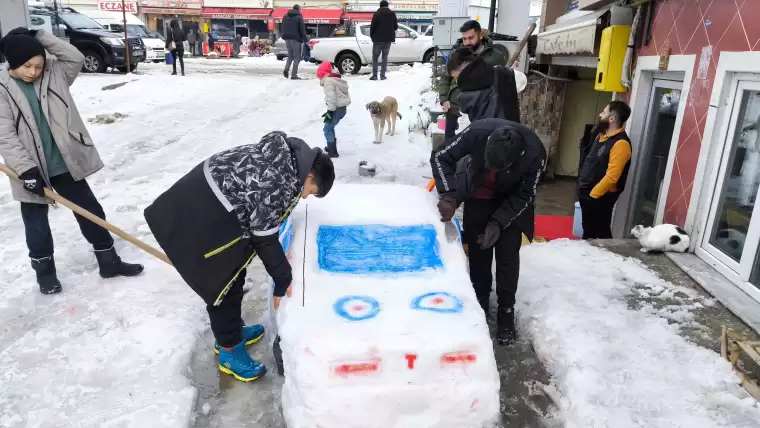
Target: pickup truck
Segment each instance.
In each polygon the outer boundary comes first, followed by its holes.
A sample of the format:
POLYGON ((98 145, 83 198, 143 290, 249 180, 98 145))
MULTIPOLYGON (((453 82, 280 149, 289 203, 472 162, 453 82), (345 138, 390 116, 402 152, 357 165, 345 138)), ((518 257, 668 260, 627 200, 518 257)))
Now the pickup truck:
MULTIPOLYGON (((370 37, 370 23, 356 23, 350 30, 347 35, 327 38, 316 38, 309 41, 311 52, 311 57, 319 62, 328 61, 334 64, 341 74, 356 74, 363 65, 371 64, 373 43, 370 37)), ((391 46, 387 63, 399 63, 430 62, 434 54, 433 40, 432 36, 422 35, 408 27, 399 24, 396 33, 396 40, 391 46)))

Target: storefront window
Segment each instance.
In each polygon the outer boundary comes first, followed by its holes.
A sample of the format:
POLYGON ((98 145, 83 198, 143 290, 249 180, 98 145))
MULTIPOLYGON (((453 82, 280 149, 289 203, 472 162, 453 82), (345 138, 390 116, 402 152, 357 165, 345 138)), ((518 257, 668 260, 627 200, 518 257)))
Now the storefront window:
POLYGON ((218 35, 220 40, 232 40, 235 36, 235 21, 232 19, 214 19, 211 23, 211 27, 214 32, 218 35))
MULTIPOLYGON (((760 181, 760 91, 746 90, 742 92, 742 99, 735 131, 731 143, 731 151, 726 169, 715 222, 710 237, 710 244, 734 260, 740 262, 745 246, 745 240, 748 233, 760 181)), ((757 267, 752 279, 752 283, 758 284, 757 267)))

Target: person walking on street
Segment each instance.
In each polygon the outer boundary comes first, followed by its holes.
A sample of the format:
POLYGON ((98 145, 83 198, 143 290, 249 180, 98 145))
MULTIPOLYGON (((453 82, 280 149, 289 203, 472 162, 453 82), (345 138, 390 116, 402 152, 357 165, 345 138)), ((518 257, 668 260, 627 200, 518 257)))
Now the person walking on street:
POLYGON ((203 56, 203 43, 205 34, 203 32, 199 30, 197 34, 196 42, 195 55, 198 56, 203 56))
POLYGON ((536 190, 546 161, 546 152, 540 138, 527 127, 518 123, 502 119, 483 119, 473 123, 446 146, 432 153, 430 162, 440 198, 438 206, 442 221, 447 222, 451 220, 459 204, 464 202, 464 216, 463 237, 468 249, 470 278, 478 300, 487 317, 492 284, 492 269, 495 249, 496 291, 498 301, 497 322, 497 341, 501 344, 509 344, 517 338, 514 321, 514 307, 519 275, 519 255, 523 233, 532 241, 534 233, 534 211, 536 190), (457 163, 465 158, 465 173, 457 174, 457 163))
POLYGON ((282 297, 291 295, 292 270, 279 239, 280 227, 298 202, 312 195, 318 198, 326 196, 332 188, 335 177, 333 162, 318 148, 311 148, 303 141, 276 130, 267 134, 258 143, 242 145, 213 155, 195 167, 155 200, 144 212, 148 225, 174 267, 187 283, 206 303, 212 331, 216 341, 214 352, 219 354, 219 370, 245 382, 254 380, 266 374, 266 367, 250 358, 246 347, 260 340, 265 335, 262 325, 245 325, 240 314, 247 266, 258 256, 273 281, 273 309, 278 310, 282 297))
POLYGON ((191 29, 187 35, 187 39, 189 46, 191 55, 194 56, 196 55, 196 44, 197 38, 195 30, 191 29))
POLYGON ((301 80, 298 76, 298 66, 301 60, 303 43, 308 43, 305 26, 302 15, 300 11, 300 5, 296 4, 283 18, 281 26, 281 38, 285 41, 288 55, 283 74, 285 78, 289 77, 293 80, 301 80), (290 72, 291 64, 293 65, 292 74, 290 72))
MULTIPOLYGON (((44 189, 49 188, 105 221, 104 211, 85 179, 102 168, 103 164, 77 108, 69 89, 79 74, 85 61, 83 54, 74 46, 43 30, 31 30, 21 27, 10 31, 0 42, 0 49, 8 62, 0 65, 0 154, 7 166, 17 172, 23 184, 11 180, 12 197, 21 203, 21 211, 31 263, 41 294, 52 294, 62 292, 54 260, 54 243, 49 222, 48 209, 52 201, 44 197, 44 189)), ((143 272, 143 265, 124 263, 115 251, 113 239, 109 232, 85 218, 74 214, 82 234, 93 247, 101 277, 134 276, 143 272)))
POLYGON ((386 76, 388 57, 391 46, 395 41, 396 31, 398 30, 398 26, 396 14, 389 8, 389 4, 387 0, 380 1, 380 7, 373 15, 370 27, 370 37, 373 43, 372 58, 372 75, 370 80, 377 80, 378 65, 378 61, 382 55, 382 61, 380 71, 380 79, 385 80, 386 76))
POLYGON ((324 61, 318 68, 316 75, 319 80, 325 95, 325 102, 327 110, 324 115, 324 124, 323 131, 326 141, 326 146, 325 151, 329 157, 334 158, 340 157, 337 148, 337 139, 335 133, 335 128, 338 124, 345 116, 347 112, 347 107, 351 102, 348 84, 339 74, 332 72, 332 64, 328 61, 324 61))
POLYGON ((207 33, 207 40, 209 51, 209 53, 214 52, 215 52, 215 37, 216 35, 214 31, 207 33))
POLYGON ((172 65, 173 69, 172 75, 177 75, 177 62, 179 61, 181 68, 181 75, 185 76, 184 67, 184 41, 186 41, 186 37, 184 31, 180 28, 178 20, 174 19, 170 23, 170 30, 166 42, 166 49, 168 49, 173 57, 174 61, 172 65))
MULTIPOLYGON (((506 66, 507 61, 505 55, 494 49, 492 41, 486 36, 482 34, 482 30, 480 25, 476 20, 471 20, 464 23, 460 29, 462 36, 453 47, 454 50, 464 47, 469 47, 473 52, 476 58, 481 58, 489 67, 500 66, 506 66)), ((449 139, 455 136, 458 125, 458 119, 460 115, 460 111, 458 103, 458 98, 461 91, 456 80, 452 75, 447 72, 441 76, 439 87, 439 94, 440 100, 445 116, 446 127, 445 130, 445 139, 449 139)))
POLYGON ((630 106, 621 101, 612 101, 599 116, 599 121, 591 133, 596 136, 589 148, 578 176, 579 198, 581 209, 583 233, 583 239, 612 239, 611 226, 613 210, 618 197, 624 190, 630 166, 632 147, 630 139, 624 129, 625 125, 631 114, 630 106))

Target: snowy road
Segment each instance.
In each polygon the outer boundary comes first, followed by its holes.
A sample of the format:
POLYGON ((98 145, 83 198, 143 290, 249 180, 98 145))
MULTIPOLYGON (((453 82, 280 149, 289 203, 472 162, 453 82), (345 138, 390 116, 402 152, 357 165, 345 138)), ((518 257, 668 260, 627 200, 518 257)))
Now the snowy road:
MULTIPOLYGON (((50 428, 77 427, 219 427, 284 428, 278 409, 281 379, 274 374, 247 385, 218 374, 204 305, 171 268, 119 240, 116 247, 126 260, 144 263, 147 271, 139 278, 104 280, 98 276, 95 259, 67 208, 50 210, 58 270, 65 292, 54 296, 41 296, 29 265, 18 204, 11 199, 7 181, 0 180, 0 361, 0 427, 50 428)), ((736 386, 729 366, 719 356, 679 337, 678 327, 692 322, 691 310, 712 302, 660 279, 638 263, 583 243, 562 241, 523 249, 517 311, 522 342, 511 350, 496 352, 502 373, 502 414, 512 416, 517 405, 507 397, 517 384, 551 397, 558 409, 545 422, 526 424, 531 427, 606 428, 747 428, 760 426, 759 405, 736 386), (525 382, 524 373, 545 364, 552 377, 550 386, 525 382), (631 294, 662 299, 678 305, 631 307, 626 302, 631 294), (531 353, 531 342, 541 362, 508 361, 531 353)), ((187 77, 170 76, 166 65, 140 64, 137 76, 82 75, 71 90, 85 119, 108 112, 128 115, 110 125, 88 125, 107 167, 88 180, 112 223, 155 245, 141 212, 153 199, 203 159, 220 150, 254 141, 275 128, 322 146, 323 95, 311 65, 303 65, 300 74, 313 79, 293 83, 280 75, 282 63, 272 57, 238 60, 187 60, 187 77), (125 85, 109 90, 102 87, 121 83, 125 85)), ((335 161, 339 181, 384 181, 424 185, 429 177, 429 143, 423 134, 408 131, 410 106, 419 104, 420 94, 429 84, 429 68, 403 66, 389 73, 388 82, 369 82, 365 76, 348 76, 353 103, 338 130, 339 159, 335 161), (397 97, 402 116, 396 137, 386 137, 383 145, 372 145, 373 126, 363 105, 390 95, 397 97), (378 164, 375 179, 357 177, 357 164, 362 159, 378 164)), ((267 280, 261 265, 255 263, 249 271, 243 317, 251 323, 261 319, 266 303, 267 280)), ((252 346, 252 354, 272 367, 265 343, 252 346)))
MULTIPOLYGON (((204 306, 170 267, 118 240, 116 246, 124 259, 146 264, 145 274, 135 279, 102 280, 97 274, 95 259, 68 209, 51 210, 50 219, 56 246, 56 261, 64 292, 55 296, 41 296, 29 265, 18 204, 12 200, 6 179, 0 180, 0 232, 4 240, 0 250, 0 386, 0 426, 61 427, 183 426, 193 417, 196 393, 192 377, 201 379, 201 396, 215 393, 207 388, 216 374, 204 306)), ((141 76, 81 75, 72 89, 83 118, 118 112, 128 116, 112 124, 88 126, 107 167, 89 180, 111 222, 140 238, 155 244, 141 212, 154 198, 204 158, 226 148, 255 141, 271 130, 279 129, 315 145, 322 146, 323 91, 316 80, 290 81, 273 72, 283 65, 272 57, 224 62, 198 73, 193 72, 206 66, 197 60, 188 61, 188 77, 168 76, 166 65, 140 65, 141 76), (104 85, 129 82, 114 90, 100 90, 104 85), (243 68, 254 72, 234 72, 243 68)), ((337 133, 341 158, 335 162, 339 180, 358 181, 356 171, 359 157, 377 163, 379 180, 425 184, 429 149, 423 134, 408 134, 406 120, 399 121, 396 137, 386 137, 384 145, 372 145, 373 128, 363 105, 391 94, 399 100, 402 116, 429 81, 429 69, 404 67, 403 71, 391 72, 387 83, 370 82, 363 76, 350 77, 352 104, 337 133)), ((269 415, 253 426, 276 427, 271 390, 277 376, 253 386, 251 393, 231 394, 247 401, 240 406, 264 408, 269 415)), ((263 306, 261 293, 249 293, 246 303, 247 320, 256 321, 263 306)), ((236 426, 215 410, 221 404, 213 401, 208 426, 236 426)), ((249 283, 258 289, 265 281, 264 271, 256 265, 249 274, 249 283)), ((315 66, 305 64, 300 74, 313 77, 315 66)), ((221 387, 242 387, 222 380, 221 387)))

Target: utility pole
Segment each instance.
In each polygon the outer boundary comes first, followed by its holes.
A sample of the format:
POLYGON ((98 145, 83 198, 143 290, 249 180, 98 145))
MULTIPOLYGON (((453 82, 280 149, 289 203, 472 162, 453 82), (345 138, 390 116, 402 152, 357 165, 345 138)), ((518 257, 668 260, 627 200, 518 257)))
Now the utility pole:
POLYGON ((498 0, 491 0, 490 8, 489 13, 489 22, 488 27, 489 33, 493 33, 495 28, 495 21, 496 9, 498 6, 498 0))
POLYGON ((125 0, 122 0, 123 25, 125 40, 124 38, 125 49, 125 54, 127 69, 127 74, 131 73, 131 55, 130 51, 131 47, 129 41, 127 29, 126 12, 125 0))

